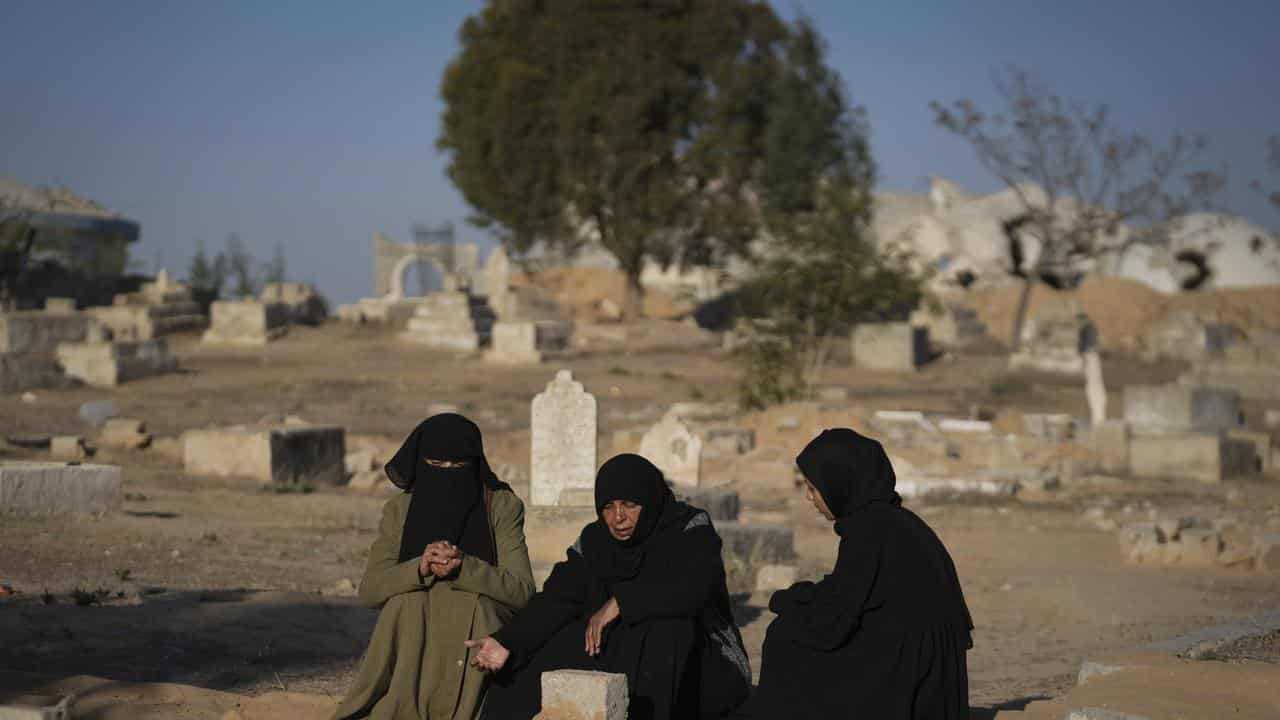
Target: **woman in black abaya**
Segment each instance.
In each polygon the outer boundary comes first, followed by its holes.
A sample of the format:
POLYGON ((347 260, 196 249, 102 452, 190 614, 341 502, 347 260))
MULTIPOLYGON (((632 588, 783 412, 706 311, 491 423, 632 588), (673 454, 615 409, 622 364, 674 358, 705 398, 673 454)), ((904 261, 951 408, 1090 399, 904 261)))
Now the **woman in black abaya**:
POLYGON ((744 714, 754 718, 876 718, 880 720, 955 720, 968 717, 966 652, 971 646, 971 621, 953 563, 943 544, 921 518, 901 507, 892 467, 880 443, 847 429, 830 429, 817 436, 796 459, 816 508, 831 521, 841 539, 835 569, 819 582, 801 582, 774 594, 769 606, 778 616, 766 631, 759 688, 744 714))
POLYGON ((599 517, 585 528, 565 559, 554 567, 543 588, 514 619, 490 637, 471 644, 474 664, 495 674, 481 714, 487 720, 528 720, 540 710, 540 678, 542 671, 558 669, 600 670, 628 676, 631 720, 678 720, 724 716, 744 700, 750 685, 750 667, 731 614, 719 539, 706 512, 676 501, 659 470, 639 455, 623 454, 606 462, 597 475, 595 498, 599 517))

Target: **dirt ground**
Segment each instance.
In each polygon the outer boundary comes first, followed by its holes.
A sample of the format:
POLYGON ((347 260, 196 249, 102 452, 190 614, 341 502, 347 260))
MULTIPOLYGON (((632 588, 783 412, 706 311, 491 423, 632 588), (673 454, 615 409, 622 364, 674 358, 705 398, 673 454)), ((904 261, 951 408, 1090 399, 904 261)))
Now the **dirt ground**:
MULTIPOLYGON (((154 451, 102 452, 97 460, 124 465, 126 500, 121 512, 102 517, 0 520, 0 582, 16 592, 0 598, 0 670, 63 678, 85 674, 113 680, 177 683, 250 696, 279 692, 340 697, 351 678, 376 616, 337 589, 343 580, 358 583, 383 501, 337 488, 282 494, 232 481, 191 477, 154 451)), ((76 411, 85 400, 112 399, 123 416, 143 418, 152 434, 175 435, 187 429, 295 413, 312 422, 343 424, 350 438, 367 438, 391 447, 438 404, 453 404, 481 424, 492 461, 527 471, 529 402, 559 367, 569 367, 599 400, 603 460, 613 431, 652 424, 671 402, 732 400, 736 371, 710 340, 686 333, 680 342, 579 352, 540 367, 496 369, 473 360, 424 351, 373 329, 329 326, 296 329, 263 351, 210 349, 182 337, 173 342, 183 373, 131 383, 109 391, 84 388, 35 392, 35 402, 0 396, 0 435, 88 434, 76 411)), ((1059 695, 1074 684, 1080 661, 1280 606, 1280 576, 1216 569, 1159 568, 1124 564, 1115 534, 1082 520, 1083 509, 1106 501, 1122 516, 1195 506, 1280 515, 1280 482, 1263 478, 1221 487, 1188 487, 1149 482, 1081 489, 1032 502, 1015 500, 912 504, 936 529, 954 556, 977 627, 970 659, 972 703, 991 708, 1059 695)), ((825 382, 849 388, 848 412, 873 407, 933 410, 965 415, 975 403, 994 410, 1000 427, 1022 410, 1086 414, 1083 393, 1073 383, 1006 374, 999 355, 947 357, 907 379, 834 368, 825 382)), ((798 495, 757 504, 755 484, 786 487, 775 478, 738 477, 731 485, 742 493, 745 507, 795 526, 803 576, 817 577, 834 561, 835 537, 798 495)), ((739 610, 749 648, 757 656, 769 618, 763 597, 741 598, 739 610)), ((1112 386, 1177 371, 1139 366, 1120 358, 1107 361, 1112 386)), ((38 458, 40 452, 0 446, 0 459, 38 458)))

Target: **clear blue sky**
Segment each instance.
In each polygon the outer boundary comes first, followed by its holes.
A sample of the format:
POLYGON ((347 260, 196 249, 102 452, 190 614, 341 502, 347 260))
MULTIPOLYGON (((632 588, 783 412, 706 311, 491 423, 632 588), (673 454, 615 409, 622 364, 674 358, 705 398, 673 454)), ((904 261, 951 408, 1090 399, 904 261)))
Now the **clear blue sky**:
MULTIPOLYGON (((379 229, 406 240, 411 221, 455 221, 466 240, 482 237, 463 223, 468 208, 444 176, 444 159, 433 149, 441 110, 437 88, 463 18, 483 6, 478 0, 383 0, 367 3, 225 0, 4 0, 0 2, 0 173, 34 184, 61 183, 143 223, 143 238, 133 253, 149 271, 157 260, 182 276, 198 237, 215 250, 234 231, 264 260, 282 243, 293 278, 313 281, 336 302, 348 301, 372 291, 371 235, 379 229)), ((1211 163, 1230 167, 1229 208, 1274 229, 1280 218, 1247 190, 1247 182, 1263 174, 1264 138, 1280 132, 1280 0, 1071 2, 791 0, 774 4, 787 17, 801 10, 814 19, 828 41, 831 63, 843 74, 852 99, 868 109, 883 188, 922 190, 931 173, 949 177, 972 189, 994 189, 965 146, 934 127, 926 104, 933 99, 990 99, 990 68, 1012 61, 1033 70, 1066 97, 1110 103, 1118 122, 1161 138, 1178 129, 1204 132, 1212 138, 1211 163)))

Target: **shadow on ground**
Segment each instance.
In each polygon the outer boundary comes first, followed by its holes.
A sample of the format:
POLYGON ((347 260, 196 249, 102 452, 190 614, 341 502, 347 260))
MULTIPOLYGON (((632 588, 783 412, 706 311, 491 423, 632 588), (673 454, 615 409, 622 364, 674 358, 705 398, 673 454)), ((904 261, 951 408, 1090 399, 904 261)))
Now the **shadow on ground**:
POLYGON ((0 615, 0 668, 52 676, 89 675, 121 681, 178 683, 248 694, 272 689, 340 695, 350 672, 357 665, 376 619, 376 611, 358 606, 353 600, 322 597, 316 594, 209 590, 163 593, 130 604, 78 606, 67 601, 44 605, 38 597, 6 602, 0 615))

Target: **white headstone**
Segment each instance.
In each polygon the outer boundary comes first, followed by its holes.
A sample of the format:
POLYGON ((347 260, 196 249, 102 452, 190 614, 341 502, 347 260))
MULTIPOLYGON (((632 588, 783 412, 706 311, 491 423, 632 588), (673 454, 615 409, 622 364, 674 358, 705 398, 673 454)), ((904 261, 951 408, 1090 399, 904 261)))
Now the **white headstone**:
POLYGON ((506 319, 511 315, 509 286, 510 282, 510 261, 504 248, 500 246, 492 251, 486 261, 484 269, 485 289, 490 306, 499 318, 506 319))
POLYGON ((673 484, 684 487, 698 487, 700 480, 700 471, 703 441, 673 413, 668 413, 641 438, 640 454, 655 464, 673 484))
POLYGON ((562 492, 593 489, 597 460, 597 403, 595 397, 585 391, 581 383, 575 382, 570 370, 560 370, 544 391, 535 396, 532 402, 531 433, 531 499, 533 505, 560 505, 562 492))

